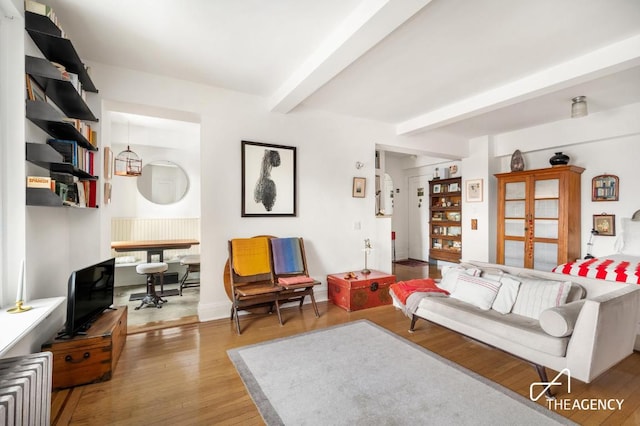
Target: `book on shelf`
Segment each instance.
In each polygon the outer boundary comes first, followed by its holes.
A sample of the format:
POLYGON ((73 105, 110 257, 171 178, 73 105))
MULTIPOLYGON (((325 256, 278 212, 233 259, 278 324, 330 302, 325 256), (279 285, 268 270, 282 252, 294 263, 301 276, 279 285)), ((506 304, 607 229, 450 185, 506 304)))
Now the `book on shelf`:
POLYGON ((77 182, 75 186, 76 186, 77 202, 78 207, 86 207, 86 199, 84 182, 80 181, 81 182, 77 182))
POLYGON ((56 180, 56 182, 60 182, 68 185, 70 184, 75 184, 73 183, 78 182, 79 178, 78 177, 68 173, 56 172, 51 172, 50 174, 51 178, 56 180))
POLYGON ((45 188, 55 190, 55 181, 51 177, 35 176, 27 176, 27 181, 26 185, 30 188, 45 188))
POLYGON ((49 17, 51 15, 52 11, 51 7, 42 3, 36 1, 30 0, 25 0, 25 10, 30 12, 49 17))
POLYGON ((61 198, 63 202, 67 201, 67 197, 68 189, 69 185, 65 183, 57 181, 55 187, 55 193, 61 198))
POLYGON ((77 142, 72 140, 52 139, 48 139, 47 142, 49 145, 61 154, 62 154, 64 162, 69 163, 77 168, 78 162, 77 154, 78 148, 77 142))

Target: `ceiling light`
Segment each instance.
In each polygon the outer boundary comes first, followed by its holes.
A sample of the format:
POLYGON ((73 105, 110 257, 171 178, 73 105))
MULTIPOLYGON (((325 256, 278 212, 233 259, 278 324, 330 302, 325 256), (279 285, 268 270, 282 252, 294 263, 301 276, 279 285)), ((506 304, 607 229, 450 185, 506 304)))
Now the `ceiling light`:
MULTIPOLYGON (((114 166, 115 171, 114 172, 116 176, 136 177, 141 175, 142 165, 142 161, 136 153, 131 150, 129 145, 127 145, 127 149, 119 153, 115 159, 114 166)), ((129 136, 129 125, 128 128, 128 143, 130 139, 129 136)))
POLYGON ((588 115, 588 111, 586 99, 586 96, 577 96, 572 99, 571 112, 571 118, 576 118, 583 117, 588 115))

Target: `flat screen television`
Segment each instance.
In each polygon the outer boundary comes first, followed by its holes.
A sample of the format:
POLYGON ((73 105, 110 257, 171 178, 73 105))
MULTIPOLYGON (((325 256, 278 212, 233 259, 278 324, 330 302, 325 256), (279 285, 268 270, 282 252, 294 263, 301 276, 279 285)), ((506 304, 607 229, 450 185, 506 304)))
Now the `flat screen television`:
POLYGON ((114 302, 115 257, 107 260, 73 272, 70 276, 68 282, 67 316, 64 331, 60 334, 65 337, 70 338, 80 333, 86 332, 94 321, 108 308, 112 306, 114 302))

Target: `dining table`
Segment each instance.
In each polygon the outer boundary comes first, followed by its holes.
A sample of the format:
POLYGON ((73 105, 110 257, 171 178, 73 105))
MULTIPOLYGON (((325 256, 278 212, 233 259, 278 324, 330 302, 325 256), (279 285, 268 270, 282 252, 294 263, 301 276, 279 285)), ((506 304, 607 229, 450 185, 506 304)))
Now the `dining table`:
POLYGON ((153 255, 159 256, 159 263, 164 261, 164 250, 189 249, 191 246, 200 244, 199 240, 191 239, 160 239, 158 240, 141 240, 113 241, 111 244, 111 248, 118 252, 141 251, 147 251, 147 262, 150 263, 153 255))

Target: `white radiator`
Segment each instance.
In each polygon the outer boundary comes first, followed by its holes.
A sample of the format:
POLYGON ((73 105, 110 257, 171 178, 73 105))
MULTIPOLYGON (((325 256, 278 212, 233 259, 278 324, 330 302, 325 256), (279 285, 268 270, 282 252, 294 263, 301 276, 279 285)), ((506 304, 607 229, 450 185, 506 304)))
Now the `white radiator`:
POLYGON ((26 425, 50 425, 51 407, 52 372, 52 355, 50 351, 17 357, 0 359, 0 426, 26 425))

